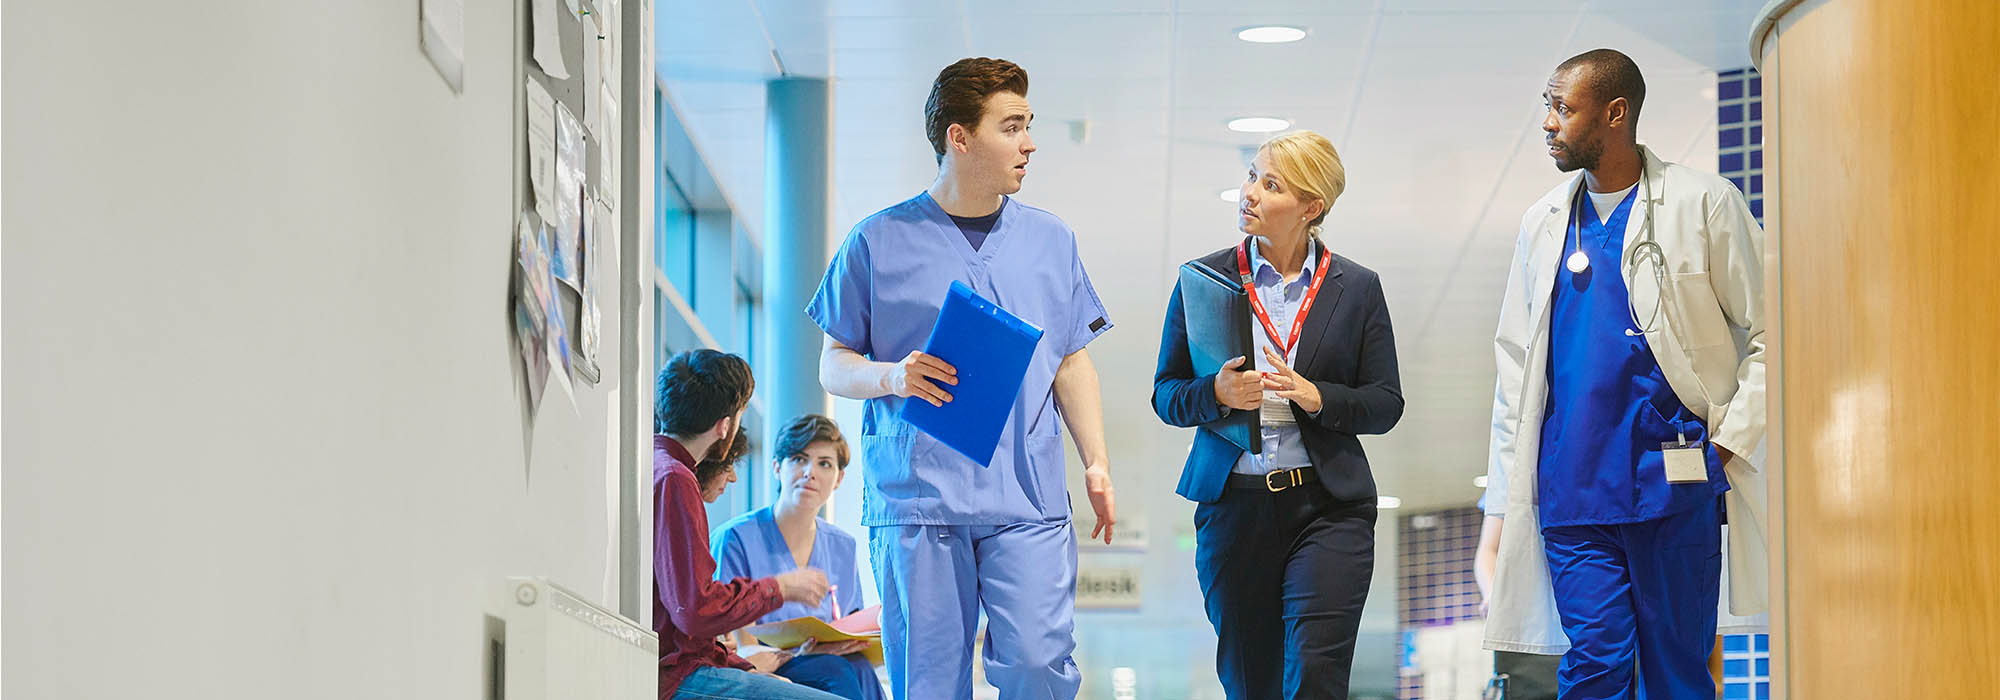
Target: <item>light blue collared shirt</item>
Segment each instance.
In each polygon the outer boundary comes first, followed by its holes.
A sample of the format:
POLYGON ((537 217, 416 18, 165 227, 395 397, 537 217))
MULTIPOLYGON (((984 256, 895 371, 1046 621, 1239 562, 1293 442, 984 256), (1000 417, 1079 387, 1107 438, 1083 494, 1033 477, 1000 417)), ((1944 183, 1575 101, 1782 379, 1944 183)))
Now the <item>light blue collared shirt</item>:
MULTIPOLYGON (((1253 283, 1274 327, 1288 338, 1297 312, 1302 305, 1315 273, 1319 251, 1316 245, 1308 242, 1308 253, 1301 274, 1288 284, 1275 266, 1260 256, 1256 244, 1250 245, 1250 262, 1253 272, 1253 283)), ((1236 473, 1260 475, 1279 470, 1310 466, 1310 459, 1301 440, 1300 429, 1295 425, 1276 425, 1264 422, 1261 426, 1263 452, 1246 453, 1241 456, 1232 471, 1236 473)), ((1265 351, 1278 349, 1260 323, 1253 318, 1254 361, 1258 370, 1268 372, 1278 371, 1265 357, 1265 351)), ((1296 361, 1296 345, 1285 357, 1288 364, 1296 361)))

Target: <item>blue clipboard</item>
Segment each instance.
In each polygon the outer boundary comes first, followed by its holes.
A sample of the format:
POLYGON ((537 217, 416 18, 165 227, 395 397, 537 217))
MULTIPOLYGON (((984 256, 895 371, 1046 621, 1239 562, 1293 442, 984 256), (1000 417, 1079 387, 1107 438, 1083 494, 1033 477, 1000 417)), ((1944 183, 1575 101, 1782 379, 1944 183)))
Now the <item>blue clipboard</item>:
POLYGON ((923 352, 937 357, 957 369, 957 386, 942 386, 954 399, 940 407, 918 398, 905 399, 900 418, 984 467, 989 465, 1002 432, 1019 395, 1027 367, 1045 331, 982 297, 962 282, 954 281, 948 290, 923 352))

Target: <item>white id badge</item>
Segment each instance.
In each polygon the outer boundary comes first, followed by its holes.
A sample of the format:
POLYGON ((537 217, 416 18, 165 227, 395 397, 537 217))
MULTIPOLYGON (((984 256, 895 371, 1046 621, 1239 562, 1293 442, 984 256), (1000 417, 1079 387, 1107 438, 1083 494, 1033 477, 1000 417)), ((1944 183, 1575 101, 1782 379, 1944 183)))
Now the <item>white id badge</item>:
POLYGON ((1705 443, 1701 441, 1687 442, 1684 438, 1678 441, 1661 444, 1664 461, 1665 479, 1670 483, 1702 483, 1707 481, 1706 455, 1705 443))

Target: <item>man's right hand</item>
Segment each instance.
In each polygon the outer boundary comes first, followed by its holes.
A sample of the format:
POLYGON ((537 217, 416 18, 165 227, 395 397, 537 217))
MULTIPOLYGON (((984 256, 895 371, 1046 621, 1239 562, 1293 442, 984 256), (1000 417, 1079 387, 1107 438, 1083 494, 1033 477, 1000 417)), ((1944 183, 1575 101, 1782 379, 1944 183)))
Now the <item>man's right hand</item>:
POLYGON ((1262 400, 1262 382, 1261 373, 1253 368, 1236 372, 1236 368, 1244 364, 1246 358, 1239 356, 1223 364, 1214 379, 1216 396, 1220 405, 1237 410, 1255 410, 1260 407, 1262 400))
POLYGON ((829 581, 822 571, 810 568, 801 568, 779 574, 773 577, 780 590, 781 596, 785 601, 817 606, 829 592, 829 581))
POLYGON ((952 400, 952 396, 938 385, 942 384, 955 386, 957 382, 955 368, 937 357, 913 350, 909 355, 893 365, 887 376, 888 390, 895 395, 907 398, 914 397, 927 401, 939 407, 952 400))

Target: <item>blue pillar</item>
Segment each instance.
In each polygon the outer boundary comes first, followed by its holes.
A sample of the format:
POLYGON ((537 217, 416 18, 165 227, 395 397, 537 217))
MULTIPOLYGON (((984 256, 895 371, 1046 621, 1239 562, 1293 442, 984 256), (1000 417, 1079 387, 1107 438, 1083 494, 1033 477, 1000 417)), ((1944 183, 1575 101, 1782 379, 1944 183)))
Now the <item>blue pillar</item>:
POLYGON ((831 414, 831 402, 818 381, 818 361, 823 334, 803 311, 817 287, 829 259, 829 229, 831 218, 831 108, 829 80, 822 78, 779 78, 767 84, 765 223, 763 237, 763 306, 766 321, 764 366, 755 368, 768 411, 761 445, 768 446, 777 429, 802 413, 831 414))

